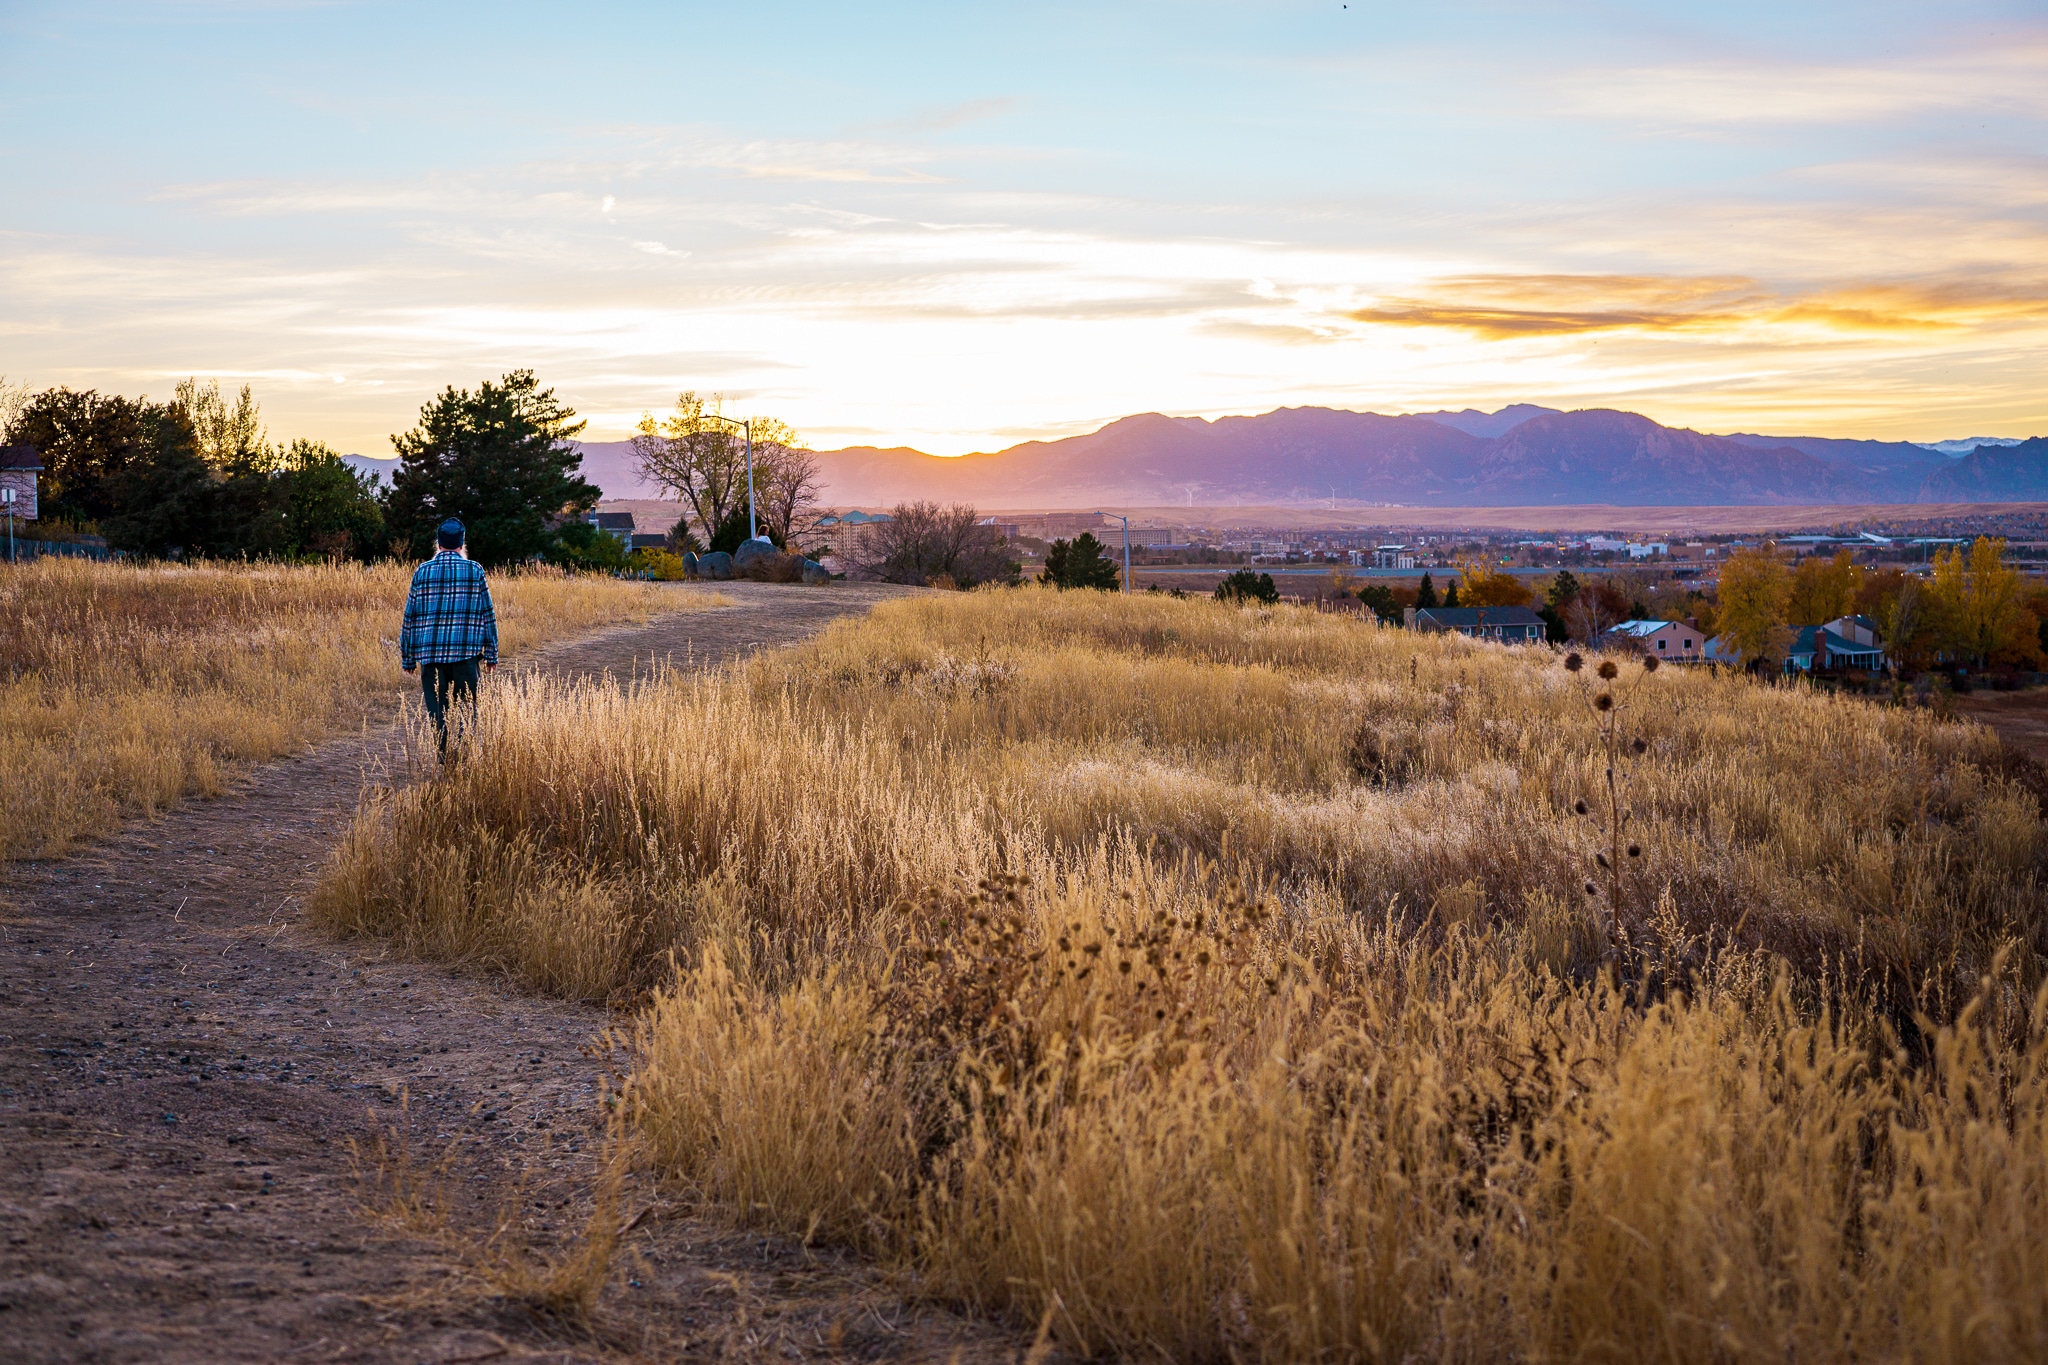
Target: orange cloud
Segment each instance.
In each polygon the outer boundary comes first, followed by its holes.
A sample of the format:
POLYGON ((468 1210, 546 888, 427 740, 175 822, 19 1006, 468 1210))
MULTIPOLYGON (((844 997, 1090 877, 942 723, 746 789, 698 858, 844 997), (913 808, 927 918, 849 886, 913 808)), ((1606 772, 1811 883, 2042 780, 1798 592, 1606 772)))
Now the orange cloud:
POLYGON ((1372 325, 1456 329, 1490 341, 1620 330, 1661 333, 1727 331, 1784 325, 1816 325, 1840 332, 1910 332, 1943 331, 2009 321, 2048 318, 2048 282, 1936 281, 1827 290, 1787 297, 1740 276, 1543 275, 1495 275, 1446 278, 1418 296, 1386 298, 1374 306, 1345 312, 1347 319, 1372 325))

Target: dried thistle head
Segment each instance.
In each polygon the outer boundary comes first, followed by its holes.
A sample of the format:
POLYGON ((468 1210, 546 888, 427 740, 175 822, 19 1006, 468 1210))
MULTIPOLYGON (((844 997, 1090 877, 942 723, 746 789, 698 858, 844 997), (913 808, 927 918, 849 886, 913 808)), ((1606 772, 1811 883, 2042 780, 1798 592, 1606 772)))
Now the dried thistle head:
POLYGON ((1655 672, 1659 666, 1659 661, 1657 657, 1653 655, 1646 655, 1642 661, 1642 665, 1645 672, 1655 672))
POLYGON ((1588 814, 1588 806, 1586 800, 1580 799, 1575 803, 1574 808, 1575 812, 1582 816, 1588 814))
POLYGON ((1598 676, 1604 680, 1614 680, 1618 675, 1618 666, 1611 660, 1604 660, 1599 665, 1597 671, 1598 676))
MULTIPOLYGON (((1602 692, 1595 697, 1593 703, 1597 711, 1605 712, 1610 710, 1614 704, 1611 694, 1602 692)), ((1602 665, 1605 667, 1610 665, 1602 665)))
POLYGON ((1632 749, 1634 753, 1640 755, 1646 752, 1648 746, 1646 741, 1639 737, 1632 741, 1632 749))
POLYGON ((1575 651, 1566 654, 1563 662, 1566 670, 1575 673, 1581 670, 1584 664, 1583 657, 1575 651))

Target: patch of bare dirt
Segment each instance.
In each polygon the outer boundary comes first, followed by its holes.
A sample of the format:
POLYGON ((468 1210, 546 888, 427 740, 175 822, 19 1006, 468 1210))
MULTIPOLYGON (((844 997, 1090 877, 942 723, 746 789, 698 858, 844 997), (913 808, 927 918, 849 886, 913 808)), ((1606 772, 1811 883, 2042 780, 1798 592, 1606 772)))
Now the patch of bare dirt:
MULTIPOLYGON (((0 1335, 8 1361, 439 1361, 638 1358, 921 1359, 1010 1357, 1029 1343, 915 1303, 869 1270, 842 1258, 686 1216, 644 1174, 631 1176, 621 1203, 635 1221, 587 1322, 550 1313, 478 1279, 456 1242, 367 1216, 353 1151, 398 1132, 424 1161, 446 1153, 457 1223, 481 1236, 509 1207, 536 1256, 565 1253, 585 1231, 603 1136, 599 1100, 606 1064, 589 1045, 609 1021, 603 1011, 524 995, 504 984, 324 940, 301 927, 300 907, 365 778, 396 755, 389 722, 256 770, 224 799, 192 803, 68 860, 0 866, 0 1335)), ((725 584, 736 605, 588 638, 534 662, 559 672, 629 674, 659 662, 701 666, 798 639, 899 589, 725 584)))
POLYGON ((1978 691, 1953 698, 1957 714, 1990 727, 2008 750, 2024 755, 2037 764, 2048 765, 2048 689, 2035 688, 2006 693, 1978 691))

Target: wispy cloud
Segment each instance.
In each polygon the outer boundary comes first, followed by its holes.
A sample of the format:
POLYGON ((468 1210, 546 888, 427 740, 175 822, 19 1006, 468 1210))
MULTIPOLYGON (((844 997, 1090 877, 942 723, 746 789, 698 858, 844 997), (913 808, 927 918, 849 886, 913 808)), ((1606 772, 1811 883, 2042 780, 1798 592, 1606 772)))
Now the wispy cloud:
POLYGON ((1939 50, 1885 62, 1816 63, 1756 58, 1581 69, 1552 82, 1569 111, 1639 123, 1694 125, 1836 124, 1898 119, 1929 113, 1965 111, 1992 116, 2048 117, 2048 29, 2036 29, 1957 49, 1939 50))
POLYGON ((854 131, 913 135, 945 132, 1007 114, 1018 108, 1021 102, 1013 96, 981 98, 918 110, 899 118, 862 125, 854 131))

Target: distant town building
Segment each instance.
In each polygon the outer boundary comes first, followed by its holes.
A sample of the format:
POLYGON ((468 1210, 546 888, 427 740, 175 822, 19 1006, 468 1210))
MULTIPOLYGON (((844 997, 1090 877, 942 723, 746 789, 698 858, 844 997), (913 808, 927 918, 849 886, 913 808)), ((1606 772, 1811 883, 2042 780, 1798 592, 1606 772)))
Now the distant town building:
POLYGON ((839 555, 849 554, 870 535, 875 527, 892 522, 893 518, 887 514, 870 514, 856 509, 843 513, 826 515, 819 520, 815 529, 829 541, 832 552, 839 555))
POLYGON ((1404 545, 1381 545, 1372 550, 1372 563, 1374 568, 1396 570, 1417 568, 1414 552, 1404 545))
POLYGON ((0 447, 0 488, 14 491, 13 506, 4 509, 20 520, 38 520, 38 475, 44 468, 36 448, 26 445, 0 447))
POLYGON ((1018 534, 1048 541, 1063 539, 1071 540, 1084 532, 1091 532, 1102 538, 1106 522, 1099 512, 1055 512, 1033 515, 1019 515, 1005 520, 1018 526, 1018 534))
POLYGON ((1546 624, 1542 617, 1528 607, 1491 606, 1472 608, 1404 608, 1404 622, 1409 628, 1424 632, 1457 633, 1473 638, 1506 643, 1540 643, 1545 637, 1546 624))

